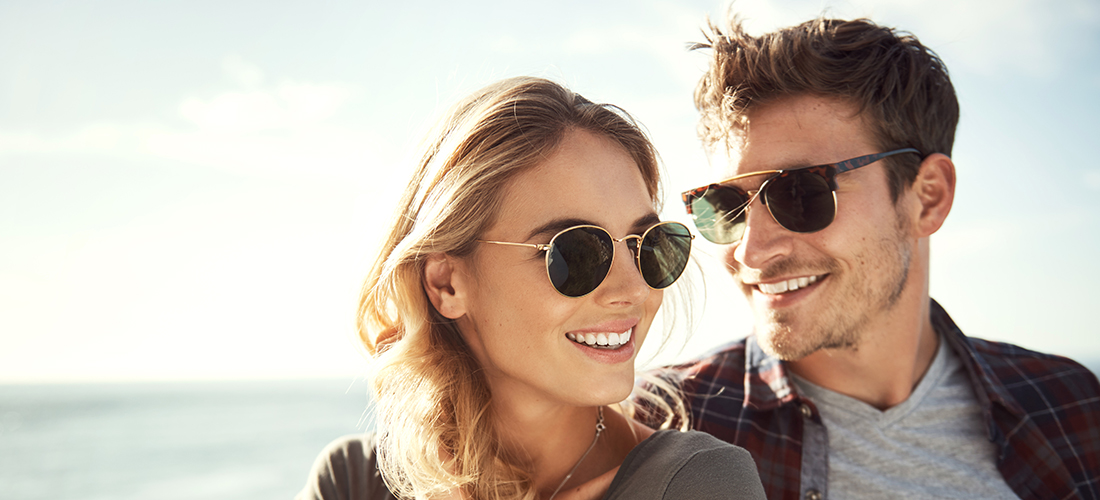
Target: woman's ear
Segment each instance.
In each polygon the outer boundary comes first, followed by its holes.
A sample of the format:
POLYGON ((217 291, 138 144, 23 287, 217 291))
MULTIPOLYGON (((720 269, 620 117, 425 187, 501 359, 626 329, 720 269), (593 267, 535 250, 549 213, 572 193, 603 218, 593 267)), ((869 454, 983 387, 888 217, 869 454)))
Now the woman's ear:
POLYGON ((429 255, 426 261, 423 286, 432 304, 439 313, 448 319, 457 319, 465 315, 466 311, 464 282, 456 269, 456 264, 453 257, 440 253, 429 255))
POLYGON ((934 233, 941 227, 952 207, 956 181, 954 164, 950 157, 939 153, 935 153, 928 156, 922 161, 920 170, 911 188, 919 201, 921 208, 917 227, 922 237, 928 236, 934 233))

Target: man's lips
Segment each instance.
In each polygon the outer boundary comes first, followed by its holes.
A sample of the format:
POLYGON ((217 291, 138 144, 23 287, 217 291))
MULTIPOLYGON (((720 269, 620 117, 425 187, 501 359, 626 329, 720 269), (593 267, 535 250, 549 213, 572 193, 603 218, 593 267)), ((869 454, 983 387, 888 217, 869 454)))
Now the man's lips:
POLYGON ((758 283, 753 286, 764 294, 775 295, 791 292, 807 287, 825 278, 828 274, 817 275, 797 277, 784 280, 767 283, 758 283))

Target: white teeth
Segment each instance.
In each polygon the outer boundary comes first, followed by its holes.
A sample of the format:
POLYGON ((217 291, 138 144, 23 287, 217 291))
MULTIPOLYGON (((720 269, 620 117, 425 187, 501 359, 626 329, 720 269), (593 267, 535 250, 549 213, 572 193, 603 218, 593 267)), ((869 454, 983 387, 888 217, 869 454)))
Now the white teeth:
POLYGON ((788 289, 788 282, 786 281, 769 284, 762 283, 758 285, 760 290, 767 294, 778 294, 786 292, 788 289))
POLYGON ((767 294, 781 294, 790 291, 794 291, 808 286, 819 281, 817 276, 794 278, 784 281, 773 283, 761 283, 756 286, 762 291, 767 294))
POLYGON ((612 348, 616 348, 628 343, 631 337, 632 329, 621 333, 616 333, 612 332, 606 333, 566 333, 566 337, 575 342, 591 346, 604 346, 612 348))

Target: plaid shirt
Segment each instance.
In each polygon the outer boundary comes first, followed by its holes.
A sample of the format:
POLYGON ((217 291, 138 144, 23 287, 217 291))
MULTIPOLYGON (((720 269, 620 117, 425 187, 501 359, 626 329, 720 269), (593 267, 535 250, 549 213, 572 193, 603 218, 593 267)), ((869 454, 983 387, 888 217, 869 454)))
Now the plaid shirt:
MULTIPOLYGON (((931 317, 936 330, 958 354, 969 373, 988 428, 988 437, 999 451, 996 464, 1009 487, 1023 499, 1100 499, 1100 386, 1095 375, 1071 359, 1033 352, 1013 345, 967 338, 938 304, 932 300, 931 317)), ((673 368, 673 373, 683 377, 683 391, 689 403, 694 428, 747 449, 755 460, 767 495, 771 500, 822 499, 827 493, 827 439, 818 409, 788 381, 783 363, 763 352, 752 335, 696 360, 673 368)))

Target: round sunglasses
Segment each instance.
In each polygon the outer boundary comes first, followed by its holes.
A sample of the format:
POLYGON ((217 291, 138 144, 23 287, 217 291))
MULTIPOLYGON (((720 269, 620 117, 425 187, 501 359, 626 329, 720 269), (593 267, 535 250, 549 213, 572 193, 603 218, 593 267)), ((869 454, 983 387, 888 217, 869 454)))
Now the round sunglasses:
POLYGON ((685 270, 689 257, 693 236, 685 225, 677 222, 668 221, 655 224, 640 235, 629 235, 622 238, 615 238, 604 228, 591 225, 579 225, 565 229, 554 235, 547 244, 535 244, 478 240, 483 243, 529 247, 545 252, 545 265, 550 282, 559 293, 568 297, 582 297, 592 292, 604 281, 610 270, 615 254, 615 242, 626 242, 635 257, 635 263, 648 286, 654 289, 663 289, 673 284, 685 270))
POLYGON ((747 173, 712 184, 683 192, 682 199, 698 230, 709 241, 720 244, 736 243, 742 238, 746 225, 745 211, 756 197, 761 197, 773 219, 782 227, 793 232, 806 233, 818 231, 827 227, 835 219, 837 204, 835 193, 838 174, 865 166, 887 157, 904 153, 920 153, 912 147, 862 156, 830 164, 783 170, 771 170, 747 173), (769 175, 756 191, 746 191, 729 184, 733 181, 757 175, 769 175))

